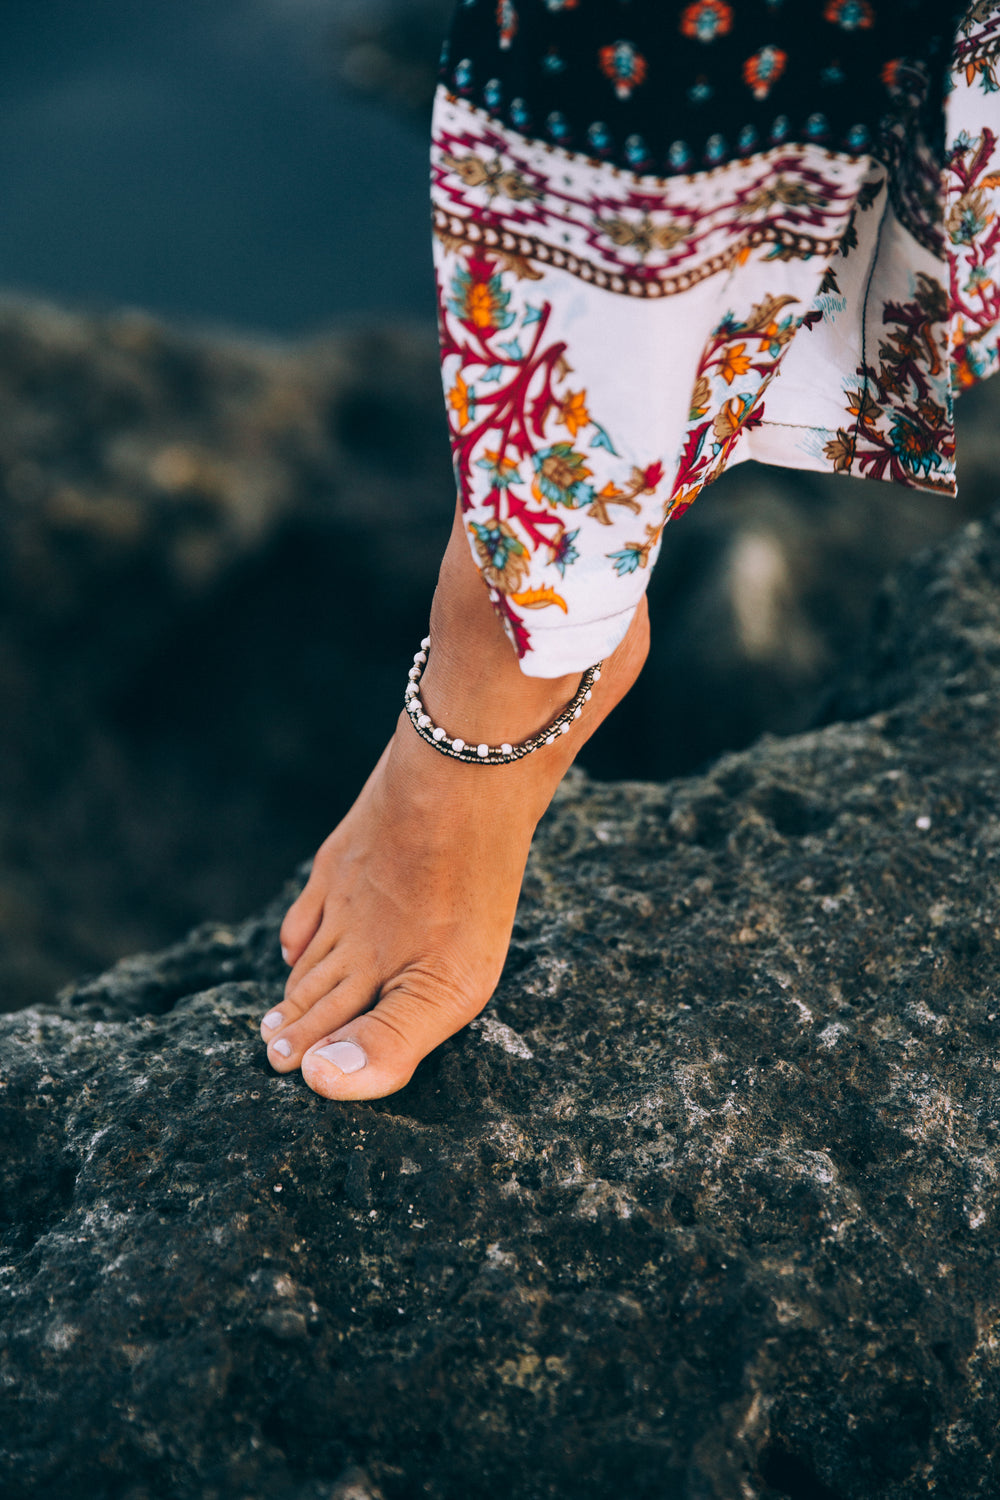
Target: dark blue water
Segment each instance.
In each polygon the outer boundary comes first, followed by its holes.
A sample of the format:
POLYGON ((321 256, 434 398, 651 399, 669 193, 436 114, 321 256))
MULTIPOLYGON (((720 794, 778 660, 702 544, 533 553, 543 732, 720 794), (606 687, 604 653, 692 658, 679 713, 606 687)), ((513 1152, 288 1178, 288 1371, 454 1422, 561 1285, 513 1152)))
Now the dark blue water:
POLYGON ((331 78, 328 31, 336 0, 3 0, 0 48, 0 286, 101 306, 132 304, 172 317, 282 334, 308 331, 348 316, 432 313, 427 196, 427 147, 421 133, 378 107, 345 94, 331 78))

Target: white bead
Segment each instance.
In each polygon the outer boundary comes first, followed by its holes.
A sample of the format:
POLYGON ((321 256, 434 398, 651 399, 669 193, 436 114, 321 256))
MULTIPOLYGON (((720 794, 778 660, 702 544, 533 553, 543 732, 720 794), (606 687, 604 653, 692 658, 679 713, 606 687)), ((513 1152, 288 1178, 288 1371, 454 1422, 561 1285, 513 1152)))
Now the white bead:
POLYGON ((577 707, 574 712, 573 719, 579 719, 582 713, 582 707, 577 707))
POLYGON ((431 643, 430 637, 428 636, 421 641, 421 649, 426 651, 429 647, 431 643))
POLYGON ((413 697, 419 693, 419 689, 418 684, 414 681, 409 681, 405 691, 407 697, 413 697))
POLYGON ((437 742, 439 742, 446 738, 446 733, 444 729, 440 727, 434 729, 432 737, 437 742))
POLYGON ((461 752, 465 747, 465 743, 463 739, 459 738, 455 738, 452 742, 452 748, 457 752, 461 752))
POLYGON ((511 744, 504 742, 500 747, 502 755, 511 755, 513 748, 511 744))
POLYGON ((599 681, 601 677, 601 671, 598 669, 593 672, 593 682, 599 681))
POLYGON ((560 728, 560 733, 564 734, 568 733, 571 727, 569 723, 564 723, 560 728))
POLYGON ((418 723, 420 727, 427 728, 431 726, 432 721, 428 715, 425 713, 418 716, 418 723))
POLYGON ((554 743, 555 737, 554 735, 549 735, 544 742, 546 745, 550 745, 554 743))
POLYGON ((588 688, 584 696, 584 701, 587 702, 591 701, 592 693, 588 688))
POLYGON ((477 754, 483 758, 487 757, 489 753, 489 746, 486 744, 479 744, 477 748, 477 754))
POLYGON ((423 651, 419 651, 413 658, 415 664, 425 664, 427 660, 427 654, 423 651))
POLYGON ((413 665, 408 672, 408 677, 412 680, 419 678, 421 674, 419 666, 413 665))

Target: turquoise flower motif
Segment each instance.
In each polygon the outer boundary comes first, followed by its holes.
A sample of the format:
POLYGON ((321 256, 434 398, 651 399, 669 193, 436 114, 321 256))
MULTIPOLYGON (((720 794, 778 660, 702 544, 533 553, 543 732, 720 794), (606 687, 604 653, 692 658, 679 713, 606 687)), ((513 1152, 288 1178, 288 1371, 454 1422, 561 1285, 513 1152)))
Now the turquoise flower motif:
POLYGON ((623 549, 607 555, 608 559, 613 562, 616 575, 621 578, 637 572, 642 563, 642 551, 638 546, 627 546, 623 549))
POLYGON ((531 114, 524 99, 515 97, 510 106, 510 115, 511 121, 515 128, 521 130, 527 129, 531 123, 531 114))
POLYGON ((456 89, 463 93, 468 92, 472 86, 474 74, 472 60, 467 58, 461 60, 456 66, 454 73, 454 81, 456 89))
POLYGON ((888 435, 894 452, 909 469, 916 474, 929 475, 931 469, 940 467, 940 456, 936 449, 934 435, 904 412, 897 412, 888 435))
POLYGON ((593 487, 586 482, 593 474, 586 466, 584 455, 575 451, 570 443, 561 442, 532 454, 532 463, 535 473, 532 488, 537 499, 574 509, 591 504, 595 497, 593 487))
POLYGON ((672 169, 680 171, 685 169, 691 161, 691 150, 687 143, 681 140, 675 140, 668 149, 668 162, 672 169))
POLYGON ((504 528, 498 523, 488 525, 472 522, 471 527, 481 560, 499 575, 506 574, 512 563, 526 556, 526 549, 521 541, 512 533, 504 528))
POLYGON ((484 102, 489 109, 496 110, 501 106, 503 98, 503 87, 500 79, 492 78, 485 84, 483 94, 484 102))
POLYGON ((590 145, 599 155, 610 151, 613 146, 613 138, 606 124, 600 121, 595 121, 588 127, 587 138, 590 145))
POLYGON ((705 147, 705 159, 712 164, 716 164, 724 158, 727 152, 727 143, 721 134, 715 133, 706 140, 705 147))
POLYGON ((648 148, 643 137, 638 134, 632 134, 625 140, 625 155, 629 165, 639 171, 648 164, 650 160, 648 148))
POLYGON ((985 196, 981 190, 976 189, 963 195, 952 207, 947 217, 945 226, 952 243, 958 245, 972 245, 985 229, 988 221, 988 208, 985 196))

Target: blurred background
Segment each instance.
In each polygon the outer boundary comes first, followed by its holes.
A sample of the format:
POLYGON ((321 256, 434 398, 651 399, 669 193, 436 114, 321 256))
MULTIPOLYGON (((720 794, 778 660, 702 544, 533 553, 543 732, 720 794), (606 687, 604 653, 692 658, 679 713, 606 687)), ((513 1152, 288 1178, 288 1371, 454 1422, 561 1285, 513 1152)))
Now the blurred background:
MULTIPOLYGON (((62 983, 138 949, 165 944, 201 920, 238 920, 270 895, 346 809, 392 726, 450 522, 452 486, 435 354, 427 197, 427 126, 436 60, 450 0, 176 0, 158 8, 130 0, 6 0, 0 168, 0 1009, 50 998, 62 983)), ((881 576, 909 554, 997 501, 993 435, 1000 413, 1000 381, 964 397, 960 413, 961 497, 955 502, 875 484, 742 467, 707 493, 669 536, 653 582, 654 651, 639 688, 587 750, 586 768, 599 777, 671 777, 768 730, 785 734, 818 721, 829 686, 862 637, 881 576)))

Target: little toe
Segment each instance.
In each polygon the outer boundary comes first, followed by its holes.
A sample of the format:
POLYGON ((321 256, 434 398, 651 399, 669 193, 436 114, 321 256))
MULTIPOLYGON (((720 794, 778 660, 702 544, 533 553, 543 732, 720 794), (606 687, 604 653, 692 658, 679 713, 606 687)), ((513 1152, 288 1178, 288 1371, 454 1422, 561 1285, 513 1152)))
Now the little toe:
POLYGON ((311 876, 304 889, 288 910, 281 925, 279 940, 284 961, 291 966, 295 964, 314 937, 322 920, 324 901, 323 889, 311 876))
POLYGON ((435 995, 414 993, 398 986, 379 1000, 378 1004, 316 1041, 301 1058, 302 1076, 310 1088, 328 1098, 347 1100, 382 1097, 405 1087, 422 1058, 475 1017, 486 1003, 443 991, 435 995))

